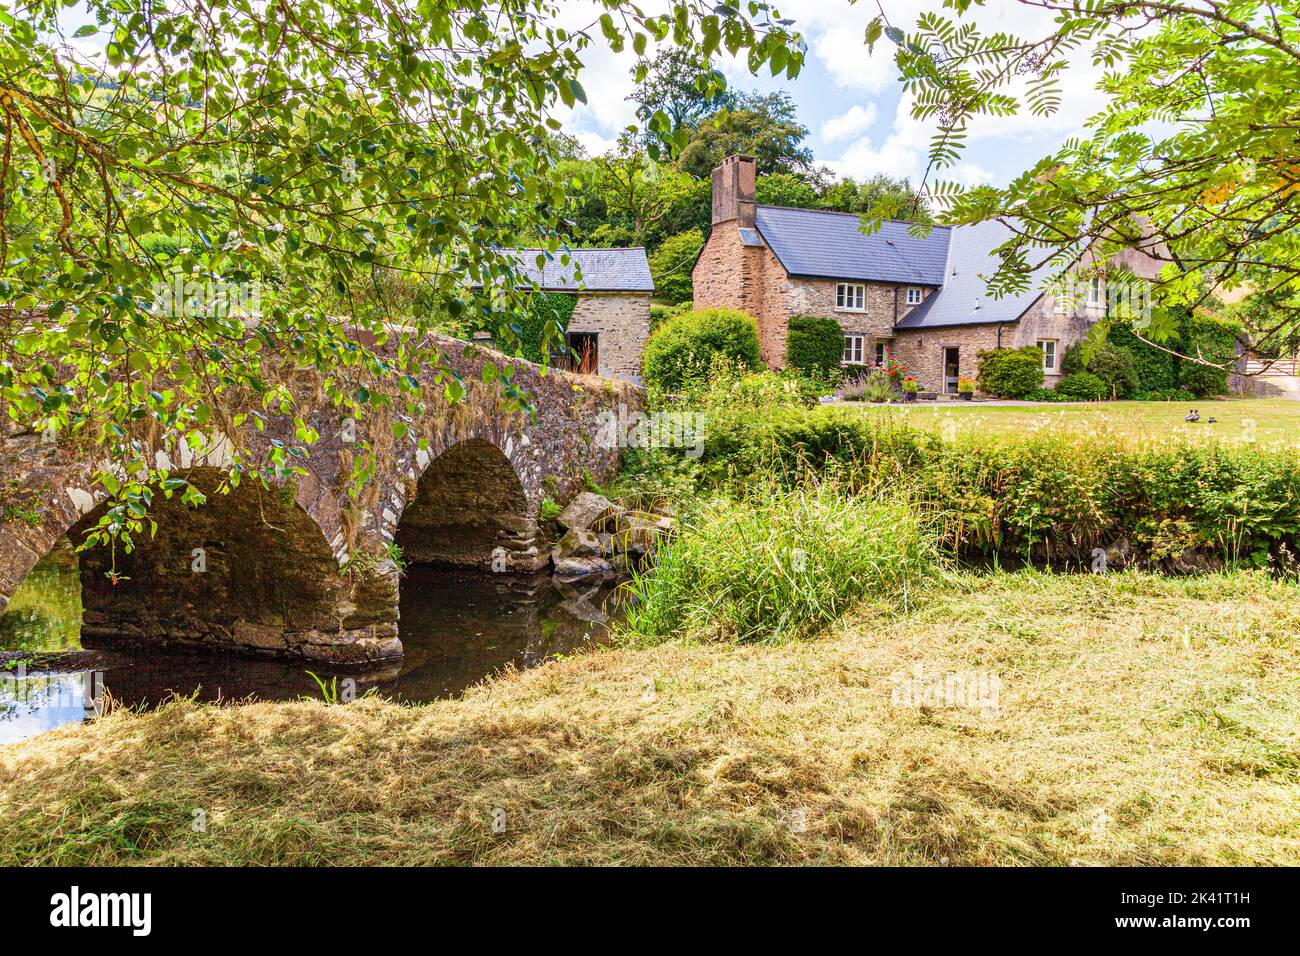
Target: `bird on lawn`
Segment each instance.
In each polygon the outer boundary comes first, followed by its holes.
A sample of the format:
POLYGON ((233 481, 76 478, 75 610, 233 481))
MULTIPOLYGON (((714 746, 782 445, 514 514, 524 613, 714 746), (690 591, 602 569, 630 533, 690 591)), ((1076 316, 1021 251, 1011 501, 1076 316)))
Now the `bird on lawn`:
POLYGON ((1212 424, 1217 422, 1217 419, 1212 416, 1207 419, 1208 423, 1212 424))
POLYGON ((1189 423, 1200 422, 1200 416, 1197 410, 1193 409, 1189 413, 1185 418, 1184 421, 1189 423))

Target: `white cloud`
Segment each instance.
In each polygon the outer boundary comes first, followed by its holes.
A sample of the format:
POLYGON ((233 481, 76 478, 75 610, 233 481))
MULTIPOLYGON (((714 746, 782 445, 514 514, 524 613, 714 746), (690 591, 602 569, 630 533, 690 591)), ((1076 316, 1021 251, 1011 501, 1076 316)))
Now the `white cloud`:
POLYGON ((835 142, 867 131, 875 122, 877 113, 875 103, 865 106, 855 105, 846 112, 829 120, 823 125, 821 133, 822 140, 827 143, 835 142))
POLYGON ((925 151, 931 130, 911 116, 912 97, 906 94, 899 101, 890 133, 878 147, 870 137, 861 137, 849 144, 838 157, 825 163, 838 175, 861 179, 880 174, 901 178, 906 177, 916 182, 924 168, 925 151))
MULTIPOLYGON (((749 89, 789 89, 805 107, 837 98, 848 100, 820 127, 819 159, 841 175, 860 177, 882 173, 919 179, 925 168, 932 124, 920 124, 910 116, 910 99, 902 97, 888 131, 868 136, 880 112, 890 110, 901 91, 891 42, 883 38, 869 55, 864 42, 865 26, 879 11, 874 3, 849 4, 846 0, 776 0, 782 16, 793 18, 809 44, 809 63, 794 84, 762 74, 756 78, 748 72, 743 58, 721 53, 715 63, 734 87, 749 89)), ((1060 108, 1049 117, 1035 117, 1024 111, 1013 117, 978 117, 968 131, 968 150, 958 167, 936 171, 935 178, 952 178, 969 185, 997 178, 979 164, 998 170, 1009 164, 1036 159, 1045 146, 1043 138, 1057 139, 1080 130, 1085 119, 1102 108, 1106 97, 1095 88, 1102 71, 1080 57, 1063 77, 1060 108)), ((635 87, 629 72, 635 60, 630 50, 614 55, 596 30, 593 42, 581 55, 585 65, 581 77, 589 102, 572 110, 560 109, 556 115, 593 155, 607 150, 624 127, 636 123, 635 104, 626 99, 635 87)), ((1010 0, 975 6, 959 22, 973 22, 984 32, 1003 30, 1038 37, 1050 26, 1051 14, 1010 0)), ((890 0, 884 6, 892 24, 910 32, 923 11, 952 16, 940 0, 890 0)), ((591 0, 565 2, 555 22, 572 29, 590 26, 601 12, 591 0)), ((1023 93, 1023 82, 1007 92, 1023 93)))
POLYGON ((961 163, 951 170, 951 178, 967 187, 971 187, 992 182, 995 177, 992 173, 973 163, 961 163))
POLYGON ((915 180, 917 176, 919 153, 903 145, 894 136, 888 139, 877 149, 869 138, 864 137, 852 143, 838 158, 825 163, 840 177, 850 177, 861 180, 880 174, 898 178, 907 177, 915 180))
MULTIPOLYGON (((822 64, 839 87, 871 93, 878 93, 897 86, 898 74, 894 59, 894 45, 887 40, 879 41, 869 54, 865 42, 866 27, 880 12, 875 4, 863 3, 852 6, 845 0, 785 0, 778 4, 782 14, 795 20, 797 29, 803 32, 808 41, 810 54, 822 64)), ((941 9, 940 0, 892 0, 885 6, 892 24, 906 30, 911 30, 923 9, 941 9)))
POLYGON ((617 145, 617 139, 601 136, 600 134, 588 131, 580 131, 572 134, 590 157, 596 157, 605 154, 617 145))

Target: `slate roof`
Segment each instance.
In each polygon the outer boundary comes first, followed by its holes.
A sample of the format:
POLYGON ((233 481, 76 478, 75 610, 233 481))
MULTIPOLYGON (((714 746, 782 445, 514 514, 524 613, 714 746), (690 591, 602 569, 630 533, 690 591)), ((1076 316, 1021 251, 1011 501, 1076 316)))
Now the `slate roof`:
POLYGON ((562 264, 563 250, 554 253, 540 270, 537 266, 537 257, 545 251, 538 249, 526 249, 514 250, 519 258, 519 271, 538 283, 543 291, 605 291, 654 292, 654 285, 645 251, 642 247, 597 249, 572 249, 568 251, 569 264, 562 264), (580 270, 581 278, 575 276, 580 270))
POLYGON ((949 243, 949 251, 941 288, 905 315, 895 326, 899 329, 909 329, 1012 322, 1020 318, 1043 294, 1043 283, 1052 272, 1051 266, 1043 266, 1031 276, 1027 289, 1024 293, 995 298, 989 294, 986 281, 998 268, 998 259, 992 252, 1012 235, 1011 230, 1000 222, 988 221, 954 228, 949 243))
POLYGON ((859 230, 860 217, 856 214, 760 205, 756 209, 756 227, 791 277, 870 281, 937 286, 943 283, 951 229, 937 226, 925 239, 912 238, 905 223, 888 221, 873 235, 865 235, 859 230))

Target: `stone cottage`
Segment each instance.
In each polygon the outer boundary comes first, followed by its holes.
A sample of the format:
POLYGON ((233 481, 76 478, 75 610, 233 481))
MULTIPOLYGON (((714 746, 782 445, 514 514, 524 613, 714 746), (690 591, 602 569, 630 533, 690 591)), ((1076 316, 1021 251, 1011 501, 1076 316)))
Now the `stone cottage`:
POLYGON ((573 293, 577 298, 572 317, 566 330, 566 342, 576 359, 569 358, 574 371, 594 373, 639 384, 641 379, 641 359, 650 326, 650 307, 654 286, 644 247, 571 249, 568 253, 569 263, 562 263, 563 253, 553 253, 541 269, 537 265, 538 255, 548 255, 540 249, 519 249, 519 271, 545 292, 573 293))
MULTIPOLYGON (((712 231, 692 271, 695 307, 734 307, 756 317, 763 359, 773 368, 784 364, 789 319, 799 316, 834 318, 844 332, 844 365, 877 364, 892 356, 905 364, 925 390, 956 393, 958 377, 975 377, 979 351, 1036 344, 1042 351, 1046 386, 1051 387, 1060 379, 1060 359, 1068 346, 1080 340, 1105 312, 1106 294, 1104 278, 1085 279, 1084 293, 1068 303, 1042 291, 1050 271, 1040 268, 1023 294, 992 298, 982 277, 997 268, 993 251, 1011 235, 1006 226, 995 221, 960 227, 937 227, 924 239, 910 236, 906 222, 887 222, 872 236, 862 234, 856 214, 760 205, 755 202, 756 164, 751 156, 730 156, 713 172, 712 231)), ((1155 260, 1136 252, 1123 263, 1139 275, 1155 275, 1155 260)))

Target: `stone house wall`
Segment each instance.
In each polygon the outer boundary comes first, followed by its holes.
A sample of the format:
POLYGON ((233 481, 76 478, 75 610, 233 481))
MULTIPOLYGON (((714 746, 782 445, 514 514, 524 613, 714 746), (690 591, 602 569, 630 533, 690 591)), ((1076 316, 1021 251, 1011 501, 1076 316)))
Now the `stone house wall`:
POLYGON ((1004 330, 1004 345, 1014 348, 1034 345, 1040 340, 1055 340, 1057 344, 1057 360, 1055 374, 1045 374, 1044 387, 1054 388, 1061 379, 1060 365, 1066 349, 1086 337, 1091 327, 1104 313, 1103 309, 1080 305, 1068 312, 1064 311, 1058 312, 1052 296, 1048 294, 1041 297, 1026 313, 1020 321, 1004 330), (1007 329, 1012 331, 1011 342, 1006 341, 1007 329))
POLYGON ((568 328, 569 332, 597 333, 598 374, 635 383, 640 383, 643 351, 649 334, 651 294, 623 292, 584 292, 580 292, 568 328))
MULTIPOLYGON (((834 319, 846 334, 860 334, 864 336, 863 359, 868 364, 874 361, 875 345, 881 341, 894 354, 895 324, 916 306, 906 305, 906 286, 883 283, 864 283, 864 307, 863 311, 836 309, 836 280, 816 280, 794 279, 788 281, 789 290, 788 305, 790 316, 807 316, 834 319)), ((923 301, 934 289, 923 287, 923 301)))
MULTIPOLYGON (((955 345, 959 350, 959 375, 974 378, 977 372, 977 354, 998 347, 998 326, 993 324, 898 330, 894 343, 893 356, 907 366, 908 372, 916 378, 923 391, 943 391, 944 349, 955 345)), ((1008 345, 1011 337, 1009 327, 1002 326, 1002 345, 1008 345)))
POLYGON ((975 378, 978 372, 978 353, 997 348, 1019 348, 1046 339, 1057 340, 1057 373, 1045 376, 1044 387, 1053 388, 1061 378, 1059 367, 1066 349, 1085 337, 1098 316, 1098 310, 1081 306, 1067 313, 1058 313, 1051 295, 1043 295, 1019 321, 1001 324, 986 324, 898 330, 894 344, 894 356, 905 364, 925 391, 943 391, 944 349, 953 346, 959 347, 959 376, 975 378))
POLYGON ((784 364, 785 349, 789 315, 785 301, 786 295, 784 270, 768 247, 748 246, 741 241, 738 221, 734 219, 715 224, 692 272, 695 308, 728 308, 741 311, 755 318, 757 324, 761 355, 765 363, 774 367, 784 364))
MULTIPOLYGON (((771 368, 784 365, 790 318, 804 316, 833 318, 846 333, 864 334, 864 358, 870 362, 876 341, 892 341, 895 322, 914 307, 906 304, 905 286, 866 282, 863 311, 836 309, 836 279, 789 279, 784 267, 768 246, 746 246, 741 240, 737 220, 716 223, 692 273, 695 308, 731 307, 753 316, 757 322, 762 358, 771 368)), ((924 288, 925 297, 934 289, 924 288)))

